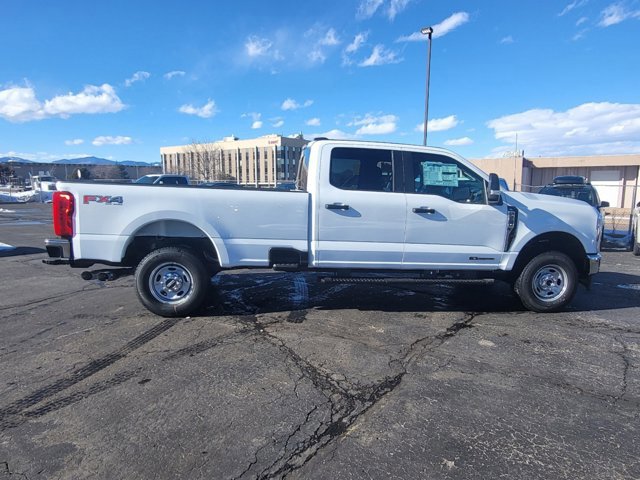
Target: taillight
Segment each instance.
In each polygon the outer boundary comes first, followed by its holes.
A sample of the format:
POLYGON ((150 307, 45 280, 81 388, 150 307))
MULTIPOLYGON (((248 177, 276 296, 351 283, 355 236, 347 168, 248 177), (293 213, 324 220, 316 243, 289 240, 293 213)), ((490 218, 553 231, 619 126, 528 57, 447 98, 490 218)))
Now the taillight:
POLYGON ((69 192, 66 192, 53 192, 53 219, 54 233, 61 237, 73 237, 73 227, 74 199, 73 195, 69 192))

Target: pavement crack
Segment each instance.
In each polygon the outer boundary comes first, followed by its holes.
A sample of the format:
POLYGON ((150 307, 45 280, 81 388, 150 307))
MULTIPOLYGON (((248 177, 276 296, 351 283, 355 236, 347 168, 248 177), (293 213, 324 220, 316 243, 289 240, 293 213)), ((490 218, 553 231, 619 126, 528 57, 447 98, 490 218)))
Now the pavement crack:
POLYGON ((621 359, 623 364, 621 379, 620 393, 614 397, 614 404, 623 399, 627 392, 628 382, 628 373, 630 366, 630 361, 627 354, 629 350, 625 342, 620 338, 616 336, 615 339, 619 344, 623 350, 620 352, 616 352, 621 359))
POLYGON ((112 365, 176 325, 181 319, 172 318, 164 320, 135 338, 119 349, 89 363, 75 371, 70 375, 43 387, 22 398, 15 401, 4 407, 0 408, 0 430, 14 427, 13 422, 9 417, 15 415, 20 415, 28 409, 70 388, 112 365))
MULTIPOLYGON (((377 383, 365 386, 353 384, 342 377, 341 380, 324 368, 313 364, 298 354, 281 339, 267 331, 255 315, 243 316, 241 321, 259 333, 262 338, 278 347, 285 357, 300 373, 294 384, 294 391, 297 397, 298 384, 302 379, 306 379, 327 398, 328 418, 322 418, 321 405, 315 405, 306 413, 305 417, 282 441, 283 445, 277 458, 261 470, 254 473, 253 478, 264 480, 276 478, 285 478, 292 472, 301 468, 323 449, 345 433, 361 418, 382 399, 398 387, 407 373, 408 366, 418 357, 430 349, 436 348, 465 329, 472 328, 472 323, 477 314, 467 313, 463 319, 457 321, 438 334, 421 338, 411 344, 402 358, 394 362, 396 373, 388 376, 377 383), (316 422, 315 430, 305 436, 304 432, 316 422)), ((247 475, 259 464, 259 450, 254 459, 236 479, 247 475)))

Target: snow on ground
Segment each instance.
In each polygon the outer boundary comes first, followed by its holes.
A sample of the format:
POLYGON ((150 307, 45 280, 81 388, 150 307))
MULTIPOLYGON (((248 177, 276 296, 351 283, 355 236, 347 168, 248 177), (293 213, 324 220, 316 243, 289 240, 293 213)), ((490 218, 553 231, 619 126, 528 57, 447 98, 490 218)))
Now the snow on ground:
POLYGON ((10 245, 6 244, 5 244, 1 242, 0 243, 0 251, 7 250, 11 250, 16 248, 10 245))
POLYGON ((16 211, 15 210, 11 210, 2 208, 0 208, 0 213, 16 213, 16 211))
POLYGON ((18 192, 14 192, 0 191, 0 203, 27 203, 29 202, 44 203, 52 199, 53 192, 28 191, 18 192))

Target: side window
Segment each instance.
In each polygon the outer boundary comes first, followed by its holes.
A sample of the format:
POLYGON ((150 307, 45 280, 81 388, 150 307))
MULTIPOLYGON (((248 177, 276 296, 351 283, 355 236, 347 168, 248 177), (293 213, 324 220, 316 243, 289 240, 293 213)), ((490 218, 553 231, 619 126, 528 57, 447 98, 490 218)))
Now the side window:
POLYGON ((452 158, 442 155, 412 152, 412 156, 414 183, 414 193, 437 195, 455 202, 481 204, 486 203, 485 181, 482 177, 452 158))
POLYGON ((359 148, 334 148, 331 153, 330 172, 330 184, 337 188, 347 190, 374 191, 385 191, 390 192, 394 191, 393 176, 393 167, 391 151, 387 150, 359 148))

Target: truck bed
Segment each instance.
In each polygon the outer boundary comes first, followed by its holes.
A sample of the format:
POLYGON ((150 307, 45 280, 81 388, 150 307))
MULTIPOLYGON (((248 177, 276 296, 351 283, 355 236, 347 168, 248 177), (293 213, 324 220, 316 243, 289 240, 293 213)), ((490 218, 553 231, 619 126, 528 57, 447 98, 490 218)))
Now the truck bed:
POLYGON ((117 263, 122 259, 128 243, 136 236, 171 236, 208 238, 215 244, 221 267, 250 266, 268 266, 268 252, 273 247, 293 248, 302 251, 308 251, 309 193, 298 191, 200 188, 193 186, 166 186, 98 183, 94 182, 58 182, 57 190, 74 192, 76 234, 71 241, 75 260, 100 260, 117 263))

